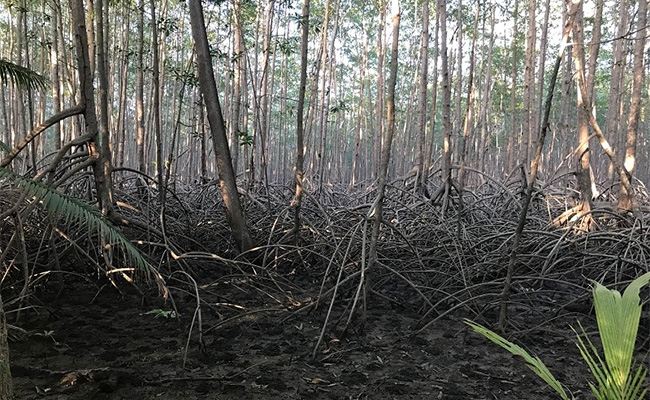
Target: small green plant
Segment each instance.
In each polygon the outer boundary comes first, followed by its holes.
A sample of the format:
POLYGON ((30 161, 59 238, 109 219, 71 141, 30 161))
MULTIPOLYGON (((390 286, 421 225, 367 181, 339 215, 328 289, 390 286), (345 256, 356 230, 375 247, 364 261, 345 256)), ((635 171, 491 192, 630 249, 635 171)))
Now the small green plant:
MULTIPOLYGON (((593 289, 593 297, 599 333, 604 355, 604 360, 600 355, 597 349, 587 336, 581 326, 581 335, 576 332, 578 349, 594 377, 595 383, 588 383, 592 393, 597 400, 644 400, 648 389, 644 388, 647 372, 643 364, 633 368, 633 356, 643 304, 640 299, 639 293, 644 286, 650 283, 650 272, 635 279, 626 289, 622 295, 618 291, 609 289, 596 282, 593 289)), ((532 356, 524 349, 490 330, 469 320, 464 321, 475 331, 514 355, 522 357, 530 369, 542 379, 564 400, 572 399, 540 359, 532 356)))
POLYGON ((153 315, 155 319, 156 318, 160 318, 158 317, 169 319, 174 318, 178 317, 177 316, 176 312, 172 310, 154 309, 143 314, 146 315, 153 315))

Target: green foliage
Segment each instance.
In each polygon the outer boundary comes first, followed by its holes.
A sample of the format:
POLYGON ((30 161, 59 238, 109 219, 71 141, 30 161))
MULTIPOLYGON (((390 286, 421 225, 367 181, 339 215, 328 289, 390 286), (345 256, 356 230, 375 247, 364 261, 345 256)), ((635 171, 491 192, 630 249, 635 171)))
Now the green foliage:
POLYGON ((525 350, 519 346, 505 339, 496 333, 480 325, 468 320, 464 321, 476 332, 484 336, 488 339, 511 353, 511 354, 522 357, 530 369, 543 380, 564 400, 570 400, 561 384, 557 380, 548 369, 538 356, 533 357, 525 350))
POLYGON ((2 141, 0 141, 0 152, 8 153, 11 152, 12 149, 5 143, 2 141))
POLYGON ((288 38, 277 38, 277 48, 280 53, 288 57, 297 52, 299 48, 300 42, 300 37, 290 37, 288 38))
POLYGON ((211 47, 210 50, 210 54, 211 58, 215 58, 222 61, 227 60, 228 60, 228 54, 215 47, 211 47))
POLYGON ((167 319, 176 318, 177 316, 176 312, 172 310, 154 309, 153 310, 146 312, 145 315, 153 315, 155 319, 156 318, 165 318, 167 319))
POLYGON ((158 27, 160 32, 166 37, 177 31, 179 29, 178 18, 172 17, 162 17, 158 19, 158 27))
POLYGON ((253 143, 253 137, 246 131, 240 131, 239 134, 240 142, 240 146, 251 146, 253 143))
POLYGON ((57 218, 61 218, 67 226, 72 223, 83 224, 90 231, 95 231, 110 244, 122 250, 125 257, 140 271, 145 273, 149 278, 152 267, 136 247, 118 230, 108 221, 104 218, 98 210, 79 200, 61 193, 41 183, 18 175, 5 168, 0 168, 0 180, 9 181, 24 191, 36 201, 40 203, 49 214, 57 218))
POLYGON ((650 283, 650 272, 634 280, 626 289, 622 296, 618 291, 608 289, 596 282, 594 289, 594 303, 599 332, 605 359, 603 363, 595 347, 588 339, 583 340, 578 335, 578 347, 596 380, 598 387, 590 384, 591 391, 598 400, 621 399, 644 399, 646 391, 642 389, 645 382, 646 371, 643 366, 639 366, 635 374, 631 374, 634 350, 642 308, 639 294, 642 287, 650 283))
POLYGON ((348 111, 351 109, 350 108, 346 101, 342 99, 339 99, 334 105, 330 107, 330 113, 337 114, 335 113, 348 111))
POLYGON ((195 69, 189 69, 183 65, 175 65, 167 61, 165 68, 173 78, 181 82, 184 82, 187 86, 192 87, 198 87, 198 77, 196 74, 195 69))
POLYGON ((40 89, 45 88, 48 82, 48 79, 41 75, 29 69, 3 59, 0 59, 0 79, 5 83, 9 81, 13 82, 20 87, 32 89, 40 89))
MULTIPOLYGON (((588 383, 592 393, 597 400, 643 400, 648 390, 644 388, 647 372, 646 368, 640 364, 632 374, 633 356, 642 308, 639 294, 642 288, 650 283, 650 272, 635 279, 626 289, 622 296, 618 291, 608 289, 599 283, 595 283, 593 294, 599 333, 604 354, 604 361, 596 347, 587 337, 582 329, 582 335, 576 334, 578 349, 595 379, 596 384, 588 383)), ((494 332, 467 319, 465 322, 474 330, 514 355, 522 357, 530 368, 552 388, 563 399, 569 399, 561 384, 557 381, 539 358, 532 356, 521 347, 508 341, 494 332)))

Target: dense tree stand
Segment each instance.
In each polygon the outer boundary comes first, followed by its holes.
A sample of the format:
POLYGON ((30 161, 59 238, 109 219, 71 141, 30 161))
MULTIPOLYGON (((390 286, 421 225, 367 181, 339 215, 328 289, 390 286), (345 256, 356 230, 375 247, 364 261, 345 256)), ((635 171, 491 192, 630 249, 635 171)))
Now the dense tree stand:
POLYGON ((650 350, 647 309, 650 220, 650 134, 647 37, 648 0, 543 0, 299 1, 256 0, 206 1, 19 0, 0 3, 0 150, 0 399, 304 399, 520 399, 549 398, 550 389, 528 381, 535 373, 565 400, 572 394, 610 400, 611 393, 628 388, 628 397, 614 396, 616 400, 643 400, 647 379, 643 365, 650 350), (494 343, 523 358, 530 370, 492 348, 494 343))

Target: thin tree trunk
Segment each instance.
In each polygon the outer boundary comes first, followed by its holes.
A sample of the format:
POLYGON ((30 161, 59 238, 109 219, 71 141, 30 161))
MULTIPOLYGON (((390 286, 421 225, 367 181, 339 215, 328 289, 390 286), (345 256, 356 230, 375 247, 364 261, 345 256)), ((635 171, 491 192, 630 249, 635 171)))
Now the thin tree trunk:
MULTIPOLYGON (((385 34, 386 6, 386 0, 378 0, 379 12, 379 19, 377 41, 377 55, 378 59, 377 72, 377 83, 376 112, 376 123, 373 159, 374 161, 373 166, 378 166, 381 158, 380 154, 383 144, 385 122, 384 109, 384 77, 385 55, 385 34)), ((372 171, 376 171, 373 167, 372 171)))
POLYGON ((138 168, 141 173, 146 173, 145 140, 144 113, 144 65, 143 61, 144 51, 144 0, 138 0, 138 29, 137 40, 138 46, 136 63, 135 104, 135 120, 136 142, 136 148, 138 168))
MULTIPOLYGON (((98 96, 99 100, 98 126, 97 137, 99 156, 98 160, 100 164, 102 178, 104 187, 101 196, 102 212, 106 215, 110 212, 112 205, 112 158, 109 132, 108 87, 107 56, 105 52, 104 43, 106 39, 104 36, 104 11, 108 12, 104 8, 104 0, 95 0, 96 14, 96 37, 97 41, 96 60, 96 67, 99 84, 98 96)), ((88 113, 88 109, 86 109, 86 114, 88 113)))
POLYGON ((246 251, 250 249, 253 244, 249 235, 239 198, 229 150, 226 132, 214 75, 202 8, 201 0, 188 0, 193 40, 196 48, 199 83, 206 107, 212 135, 212 140, 219 176, 219 184, 226 211, 227 216, 233 235, 241 250, 246 251))
POLYGON ((318 193, 322 193, 322 175, 324 172, 325 157, 324 152, 326 128, 327 110, 326 100, 328 96, 326 89, 327 82, 329 78, 328 74, 329 70, 328 43, 331 8, 331 0, 325 2, 324 18, 321 29, 321 38, 319 54, 320 58, 319 65, 321 66, 322 74, 318 90, 319 98, 317 102, 320 107, 318 114, 318 138, 319 142, 318 147, 314 145, 315 155, 312 159, 312 163, 316 163, 315 165, 318 177, 318 193))
POLYGON ((91 75, 94 76, 95 70, 96 54, 95 52, 96 48, 95 33, 93 28, 95 16, 93 10, 95 9, 94 2, 96 0, 86 0, 87 7, 91 12, 86 13, 86 21, 88 48, 89 68, 90 66, 91 75))
MULTIPOLYGON (((378 180, 377 196, 369 212, 369 216, 372 220, 372 228, 368 254, 368 263, 366 268, 362 268, 362 274, 364 274, 364 269, 368 271, 372 270, 377 262, 377 251, 380 229, 383 217, 383 203, 390 159, 392 142, 395 131, 395 91, 397 78, 398 60, 399 32, 401 14, 399 4, 399 0, 392 0, 392 7, 393 14, 391 19, 392 33, 391 55, 387 88, 386 111, 386 136, 384 141, 384 145, 381 150, 381 161, 377 172, 378 180)), ((365 283, 362 279, 364 293, 363 300, 363 316, 362 318, 365 322, 367 303, 367 292, 371 282, 370 275, 365 272, 365 283)))
POLYGON ((264 55, 263 60, 261 76, 259 84, 259 100, 257 110, 257 124, 259 131, 260 180, 263 184, 268 190, 268 143, 270 116, 270 103, 271 91, 269 91, 269 76, 272 72, 270 66, 271 56, 273 52, 271 40, 273 24, 273 10, 274 0, 266 0, 264 15, 264 32, 263 47, 262 51, 264 55))
POLYGON ((295 177, 295 193, 291 205, 294 210, 294 227, 293 229, 295 241, 299 240, 300 222, 300 211, 302 203, 304 171, 304 122, 303 120, 307 74, 309 34, 310 0, 304 0, 302 8, 301 27, 301 49, 300 80, 298 97, 296 121, 296 158, 294 175, 295 177))
POLYGON ((536 0, 528 0, 528 30, 526 38, 526 47, 524 76, 523 131, 525 148, 522 154, 526 167, 530 163, 534 140, 533 132, 535 131, 536 120, 535 118, 534 95, 535 87, 534 83, 535 79, 535 64, 536 26, 536 0))
POLYGON ((468 157, 467 156, 467 144, 470 138, 470 134, 473 127, 473 109, 475 93, 474 92, 474 71, 476 60, 476 42, 478 34, 478 25, 480 9, 480 2, 477 2, 474 20, 473 35, 470 56, 470 63, 468 75, 467 103, 466 107, 466 111, 463 124, 463 133, 462 140, 459 151, 460 161, 461 166, 458 177, 461 194, 458 196, 462 204, 462 189, 465 185, 465 169, 468 157))
MULTIPOLYGON (((462 122, 463 72, 463 65, 464 43, 463 45, 464 28, 463 5, 462 0, 458 0, 458 5, 456 9, 457 28, 456 30, 457 40, 456 57, 455 61, 456 69, 456 78, 454 92, 455 101, 454 112, 454 118, 452 122, 452 134, 451 138, 452 142, 452 149, 451 156, 453 161, 456 162, 456 157, 460 158, 460 154, 454 154, 454 150, 460 150, 460 146, 457 146, 456 139, 462 137, 462 122)), ((453 76, 450 77, 450 82, 453 82, 453 76)), ((450 73, 453 75, 453 69, 450 73)))
POLYGON ((420 58, 421 62, 420 69, 418 93, 418 139, 417 150, 416 177, 414 187, 415 192, 428 196, 426 189, 426 177, 427 173, 424 169, 425 163, 424 159, 425 155, 427 116, 428 62, 429 32, 429 0, 422 0, 422 26, 420 52, 420 58))
POLYGON ((365 96, 365 85, 366 73, 368 66, 368 36, 366 32, 363 32, 364 38, 363 53, 359 79, 359 103, 356 111, 357 115, 354 153, 352 161, 352 165, 350 183, 350 188, 353 188, 361 178, 360 157, 363 135, 364 114, 365 96))
MULTIPOLYGON (((448 205, 449 193, 451 186, 451 133, 452 129, 451 120, 451 89, 449 77, 449 64, 447 50, 447 19, 446 0, 437 0, 440 30, 440 36, 441 68, 443 92, 443 111, 442 109, 443 125, 442 186, 439 191, 442 196, 442 209, 441 214, 443 219, 448 205)), ((432 196, 434 199, 439 196, 432 196)))
POLYGON ((559 52, 556 58, 554 67, 551 74, 545 104, 544 114, 542 120, 540 128, 540 132, 536 146, 535 156, 531 163, 531 169, 527 187, 519 217, 517 227, 514 234, 507 268, 504 286, 501 295, 501 300, 498 325, 502 333, 505 331, 507 320, 508 304, 513 276, 515 271, 515 265, 521 239, 526 222, 528 209, 530 204, 538 172, 539 162, 543 149, 549 123, 549 119, 556 82, 565 49, 573 26, 573 20, 577 10, 577 5, 571 0, 565 0, 565 7, 569 8, 563 30, 563 35, 559 52))
POLYGON ((128 52, 130 33, 130 13, 125 5, 126 20, 123 33, 123 53, 121 63, 120 71, 119 103, 117 133, 116 135, 118 139, 117 148, 118 160, 117 162, 119 166, 124 166, 124 160, 125 146, 127 131, 125 117, 127 112, 126 105, 128 87, 129 67, 129 50, 128 52))
POLYGON ((618 204, 618 209, 625 212, 633 210, 634 204, 634 196, 633 189, 630 184, 635 170, 636 162, 637 133, 639 121, 641 97, 644 83, 644 53, 646 37, 647 4, 647 0, 639 0, 639 5, 637 19, 637 31, 634 46, 633 74, 632 91, 627 123, 628 123, 626 139, 625 156, 623 165, 627 176, 627 185, 623 178, 620 188, 618 204))
POLYGON ((207 183, 207 144, 206 146, 207 139, 205 125, 205 115, 204 111, 205 107, 205 103, 203 100, 203 96, 201 95, 201 100, 199 106, 199 114, 198 123, 200 127, 200 150, 201 154, 200 161, 200 173, 201 183, 207 183))
MULTIPOLYGON (((615 143, 617 139, 620 122, 620 111, 623 93, 621 89, 621 82, 623 78, 626 61, 626 40, 616 40, 613 45, 612 73, 611 75, 608 98, 608 104, 605 127, 607 133, 612 137, 615 143)), ((620 0, 618 4, 618 22, 616 36, 619 38, 626 34, 628 27, 628 0, 620 0)), ((609 163, 608 177, 613 180, 615 172, 613 164, 609 163)))
MULTIPOLYGON (((60 69, 58 59, 59 46, 58 33, 58 20, 60 13, 60 4, 57 0, 53 2, 52 19, 52 37, 51 35, 52 43, 50 50, 50 62, 52 85, 52 97, 53 113, 56 114, 61 111, 60 69)), ((55 151, 59 149, 61 145, 61 128, 60 124, 56 124, 53 128, 53 137, 51 140, 55 151)))
POLYGON ((161 126, 161 106, 160 83, 160 63, 159 52, 158 33, 156 13, 156 0, 150 0, 150 10, 152 18, 152 80, 153 96, 152 100, 153 126, 154 134, 156 145, 156 173, 158 185, 158 192, 159 206, 163 208, 161 215, 164 230, 164 206, 165 201, 164 174, 165 162, 163 154, 163 142, 161 126))
POLYGON ((440 51, 439 50, 439 33, 440 29, 439 22, 440 20, 438 11, 436 14, 436 21, 434 37, 434 44, 436 48, 432 65, 434 66, 432 80, 432 91, 431 110, 429 115, 431 127, 430 130, 430 144, 428 147, 428 154, 424 161, 423 170, 423 177, 424 181, 423 184, 426 188, 426 182, 428 181, 429 171, 429 166, 431 165, 434 152, 434 148, 436 143, 435 136, 437 117, 438 82, 438 60, 440 51))
MULTIPOLYGON (((550 11, 550 0, 546 0, 545 3, 544 14, 542 26, 542 33, 540 41, 540 49, 539 74, 538 89, 537 91, 539 96, 537 113, 539 118, 542 118, 543 109, 545 77, 546 59, 546 54, 548 39, 548 30, 550 11)), ((538 131, 537 126, 536 126, 534 131, 538 131)))
POLYGON ((12 378, 10 369, 9 354, 9 350, 7 336, 7 329, 5 313, 1 293, 0 294, 0 400, 13 400, 13 389, 12 378))
POLYGON ((328 32, 323 36, 325 49, 323 60, 324 64, 321 97, 320 132, 320 136, 319 153, 320 155, 318 176, 319 182, 318 188, 319 194, 322 192, 323 182, 329 178, 326 175, 330 172, 330 168, 325 167, 329 162, 327 154, 328 147, 327 142, 329 132, 328 125, 330 113, 331 90, 331 86, 336 84, 335 79, 335 72, 336 68, 335 59, 335 43, 338 32, 339 22, 340 18, 339 14, 340 2, 336 1, 334 7, 334 25, 331 39, 328 43, 328 32), (329 50, 326 48, 329 43, 329 50))
MULTIPOLYGON (((589 230, 593 220, 589 213, 592 205, 592 182, 590 173, 589 122, 589 105, 591 104, 588 93, 583 93, 579 90, 577 94, 578 120, 578 146, 576 150, 576 176, 581 198, 581 202, 578 212, 584 216, 580 228, 584 230, 589 230)), ((575 67, 575 75, 578 82, 584 82, 588 85, 585 75, 585 59, 583 43, 584 36, 583 29, 583 5, 581 1, 578 6, 574 22, 573 33, 573 56, 575 67)))
POLYGON ((245 64, 246 57, 243 48, 243 36, 241 16, 241 0, 235 0, 234 5, 235 30, 234 33, 234 55, 235 63, 233 81, 233 107, 231 115, 231 129, 232 147, 233 167, 235 175, 237 175, 238 167, 240 141, 241 127, 240 128, 241 118, 242 92, 242 88, 246 83, 242 78, 243 71, 245 64))
POLYGON ((515 151, 521 158, 522 150, 524 150, 522 136, 517 119, 517 106, 518 68, 519 63, 517 47, 517 38, 519 34, 519 23, 518 19, 519 5, 519 0, 514 0, 514 14, 513 33, 511 45, 511 81, 510 104, 510 121, 511 119, 510 134, 508 137, 508 152, 507 171, 513 170, 515 164, 523 161, 520 159, 515 159, 515 151))
POLYGON ((102 145, 102 138, 97 136, 99 131, 94 97, 93 76, 90 66, 89 52, 84 5, 82 0, 75 0, 70 3, 73 23, 75 27, 75 41, 77 52, 77 64, 79 75, 81 98, 84 109, 84 117, 87 133, 91 138, 89 144, 89 155, 93 160, 93 172, 100 208, 103 214, 108 215, 112 209, 112 194, 110 176, 111 167, 109 158, 104 157, 103 146, 109 145, 106 141, 102 145))
MULTIPOLYGON (((492 101, 492 74, 493 52, 495 40, 495 35, 494 31, 495 25, 495 11, 496 7, 492 6, 491 8, 490 25, 490 40, 487 55, 485 78, 482 91, 483 97, 480 105, 481 109, 479 114, 480 138, 479 145, 477 149, 478 169, 485 172, 485 164, 486 154, 488 150, 487 142, 488 130, 487 116, 489 112, 492 101)), ((483 180, 483 175, 481 175, 481 180, 483 180)))

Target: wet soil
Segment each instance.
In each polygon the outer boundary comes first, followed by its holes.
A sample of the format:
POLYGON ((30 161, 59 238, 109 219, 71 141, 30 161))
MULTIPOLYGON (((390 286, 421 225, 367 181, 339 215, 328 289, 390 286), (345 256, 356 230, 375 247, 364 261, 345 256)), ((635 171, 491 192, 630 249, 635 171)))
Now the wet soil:
MULTIPOLYGON (((60 297, 46 291, 38 295, 37 308, 24 316, 21 326, 30 332, 29 336, 10 344, 12 368, 18 399, 276 399, 553 399, 555 395, 520 361, 468 330, 459 316, 443 319, 416 335, 410 335, 419 318, 416 313, 379 299, 372 303, 364 330, 339 337, 327 334, 313 361, 311 354, 320 332, 324 314, 297 312, 270 304, 246 305, 246 310, 237 310, 232 300, 239 297, 236 287, 223 285, 218 291, 207 291, 203 295, 202 319, 204 347, 199 346, 196 321, 183 367, 189 328, 194 314, 193 297, 176 296, 180 319, 153 310, 172 310, 171 306, 152 296, 143 297, 124 288, 120 292, 107 285, 98 295, 96 287, 85 282, 67 285, 60 297), (224 322, 231 315, 247 313, 243 316, 224 322), (238 311, 226 315, 218 310, 238 311)), ((560 381, 573 390, 576 398, 588 398, 584 379, 586 373, 572 339, 569 323, 573 325, 580 316, 572 316, 571 320, 555 320, 551 325, 539 320, 537 328, 516 335, 515 339, 542 358, 560 381)), ((532 321, 526 321, 529 328, 537 325, 532 321)))

